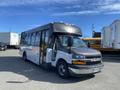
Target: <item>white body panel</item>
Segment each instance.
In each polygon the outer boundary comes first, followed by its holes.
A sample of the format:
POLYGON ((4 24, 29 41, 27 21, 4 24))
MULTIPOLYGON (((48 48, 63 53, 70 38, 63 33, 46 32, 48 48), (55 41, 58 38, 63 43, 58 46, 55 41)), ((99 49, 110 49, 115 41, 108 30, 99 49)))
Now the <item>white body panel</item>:
POLYGON ((114 42, 113 47, 115 49, 120 49, 120 20, 115 20, 117 21, 113 22, 112 26, 111 24, 113 31, 112 29, 113 33, 113 38, 114 36, 113 44, 114 42))
POLYGON ((110 26, 106 27, 103 28, 102 33, 102 43, 101 43, 103 48, 107 48, 120 49, 120 20, 115 20, 110 26))
POLYGON ((52 61, 52 58, 53 56, 52 56, 52 49, 49 48, 49 49, 47 49, 47 55, 46 55, 46 63, 51 63, 51 65, 55 67, 57 63, 57 62, 59 59, 64 59, 67 63, 71 63, 71 61, 70 60, 73 60, 71 59, 72 57, 69 54, 58 50, 58 49, 57 54, 55 59, 55 61, 52 61), (71 58, 70 58, 71 57, 71 58))
POLYGON ((47 49, 46 62, 47 63, 51 63, 52 57, 52 50, 53 49, 49 48, 47 49))
MULTIPOLYGON (((51 63, 52 66, 56 67, 57 62, 59 59, 63 59, 64 60, 68 63, 71 64, 72 62, 72 54, 71 54, 61 51, 58 50, 57 53, 55 60, 56 61, 52 61, 52 49, 48 48, 47 50, 47 54, 45 60, 46 63, 51 63)), ((24 51, 25 51, 27 55, 27 59, 38 65, 40 65, 40 61, 39 63, 40 59, 39 61, 40 58, 39 47, 33 47, 32 49, 30 45, 30 47, 26 46, 28 47, 22 47, 20 53, 22 56, 24 51)))
POLYGON ((8 45, 19 45, 19 34, 10 32, 0 32, 0 42, 6 43, 8 45))
POLYGON ((10 33, 10 45, 19 45, 19 34, 15 33, 10 33))
POLYGON ((102 47, 105 48, 112 48, 112 31, 110 27, 108 26, 109 27, 104 27, 102 30, 102 47))
POLYGON ((40 64, 39 61, 40 54, 39 51, 39 47, 35 46, 24 46, 20 48, 20 53, 22 56, 25 51, 27 55, 27 59, 34 63, 38 65, 40 64))
POLYGON ((52 66, 56 67, 57 63, 58 60, 61 59, 65 60, 68 64, 71 64, 72 62, 72 55, 68 53, 61 51, 58 50, 57 52, 56 59, 53 63, 52 61, 51 64, 52 66))

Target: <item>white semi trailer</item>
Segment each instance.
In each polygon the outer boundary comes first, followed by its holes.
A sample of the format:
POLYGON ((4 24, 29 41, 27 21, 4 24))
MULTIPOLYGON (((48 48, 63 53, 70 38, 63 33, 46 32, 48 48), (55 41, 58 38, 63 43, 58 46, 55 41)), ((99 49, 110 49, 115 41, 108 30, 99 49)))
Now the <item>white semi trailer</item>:
POLYGON ((113 39, 112 40, 113 44, 113 48, 118 49, 120 49, 120 20, 117 20, 113 22, 111 26, 112 30, 112 35, 113 39))
POLYGON ((19 34, 18 33, 8 32, 0 32, 0 42, 7 44, 8 47, 13 47, 18 48, 19 44, 19 34))
POLYGON ((112 48, 112 36, 111 38, 112 34, 112 31, 110 27, 108 26, 104 27, 103 26, 102 32, 102 36, 101 34, 102 38, 102 44, 101 42, 102 48, 112 48))
POLYGON ((102 37, 101 44, 102 48, 110 48, 114 50, 120 50, 120 20, 116 20, 109 26, 107 26, 102 29, 102 37))

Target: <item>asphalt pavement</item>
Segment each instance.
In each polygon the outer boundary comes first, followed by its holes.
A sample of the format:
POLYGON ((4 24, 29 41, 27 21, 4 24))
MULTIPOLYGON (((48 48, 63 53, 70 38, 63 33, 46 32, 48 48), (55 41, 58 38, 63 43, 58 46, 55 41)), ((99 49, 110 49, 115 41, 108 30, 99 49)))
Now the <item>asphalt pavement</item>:
POLYGON ((20 55, 18 50, 9 50, 5 51, 0 51, 0 90, 120 90, 120 58, 119 56, 112 58, 108 55, 103 57, 104 67, 101 73, 96 74, 95 76, 87 77, 72 77, 68 79, 62 79, 53 71, 49 71, 45 70, 34 64, 30 62, 27 62, 23 61, 20 55))

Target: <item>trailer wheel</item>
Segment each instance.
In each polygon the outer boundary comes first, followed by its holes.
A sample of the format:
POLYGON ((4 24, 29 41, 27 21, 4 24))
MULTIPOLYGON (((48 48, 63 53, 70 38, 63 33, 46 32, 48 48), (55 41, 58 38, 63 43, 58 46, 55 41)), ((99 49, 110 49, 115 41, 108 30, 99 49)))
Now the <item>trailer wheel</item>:
POLYGON ((24 61, 27 61, 27 56, 25 52, 24 52, 22 57, 24 61))
POLYGON ((60 77, 64 79, 69 77, 69 72, 67 63, 64 61, 58 61, 57 66, 57 72, 60 77))

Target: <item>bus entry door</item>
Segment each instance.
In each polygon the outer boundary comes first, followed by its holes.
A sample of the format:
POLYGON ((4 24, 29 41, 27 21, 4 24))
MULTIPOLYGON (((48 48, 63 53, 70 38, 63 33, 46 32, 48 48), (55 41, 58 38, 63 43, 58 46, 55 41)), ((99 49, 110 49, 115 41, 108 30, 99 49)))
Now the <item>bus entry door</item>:
POLYGON ((40 50, 40 64, 43 64, 45 62, 46 58, 47 51, 48 41, 48 32, 44 31, 42 31, 41 36, 40 50))

